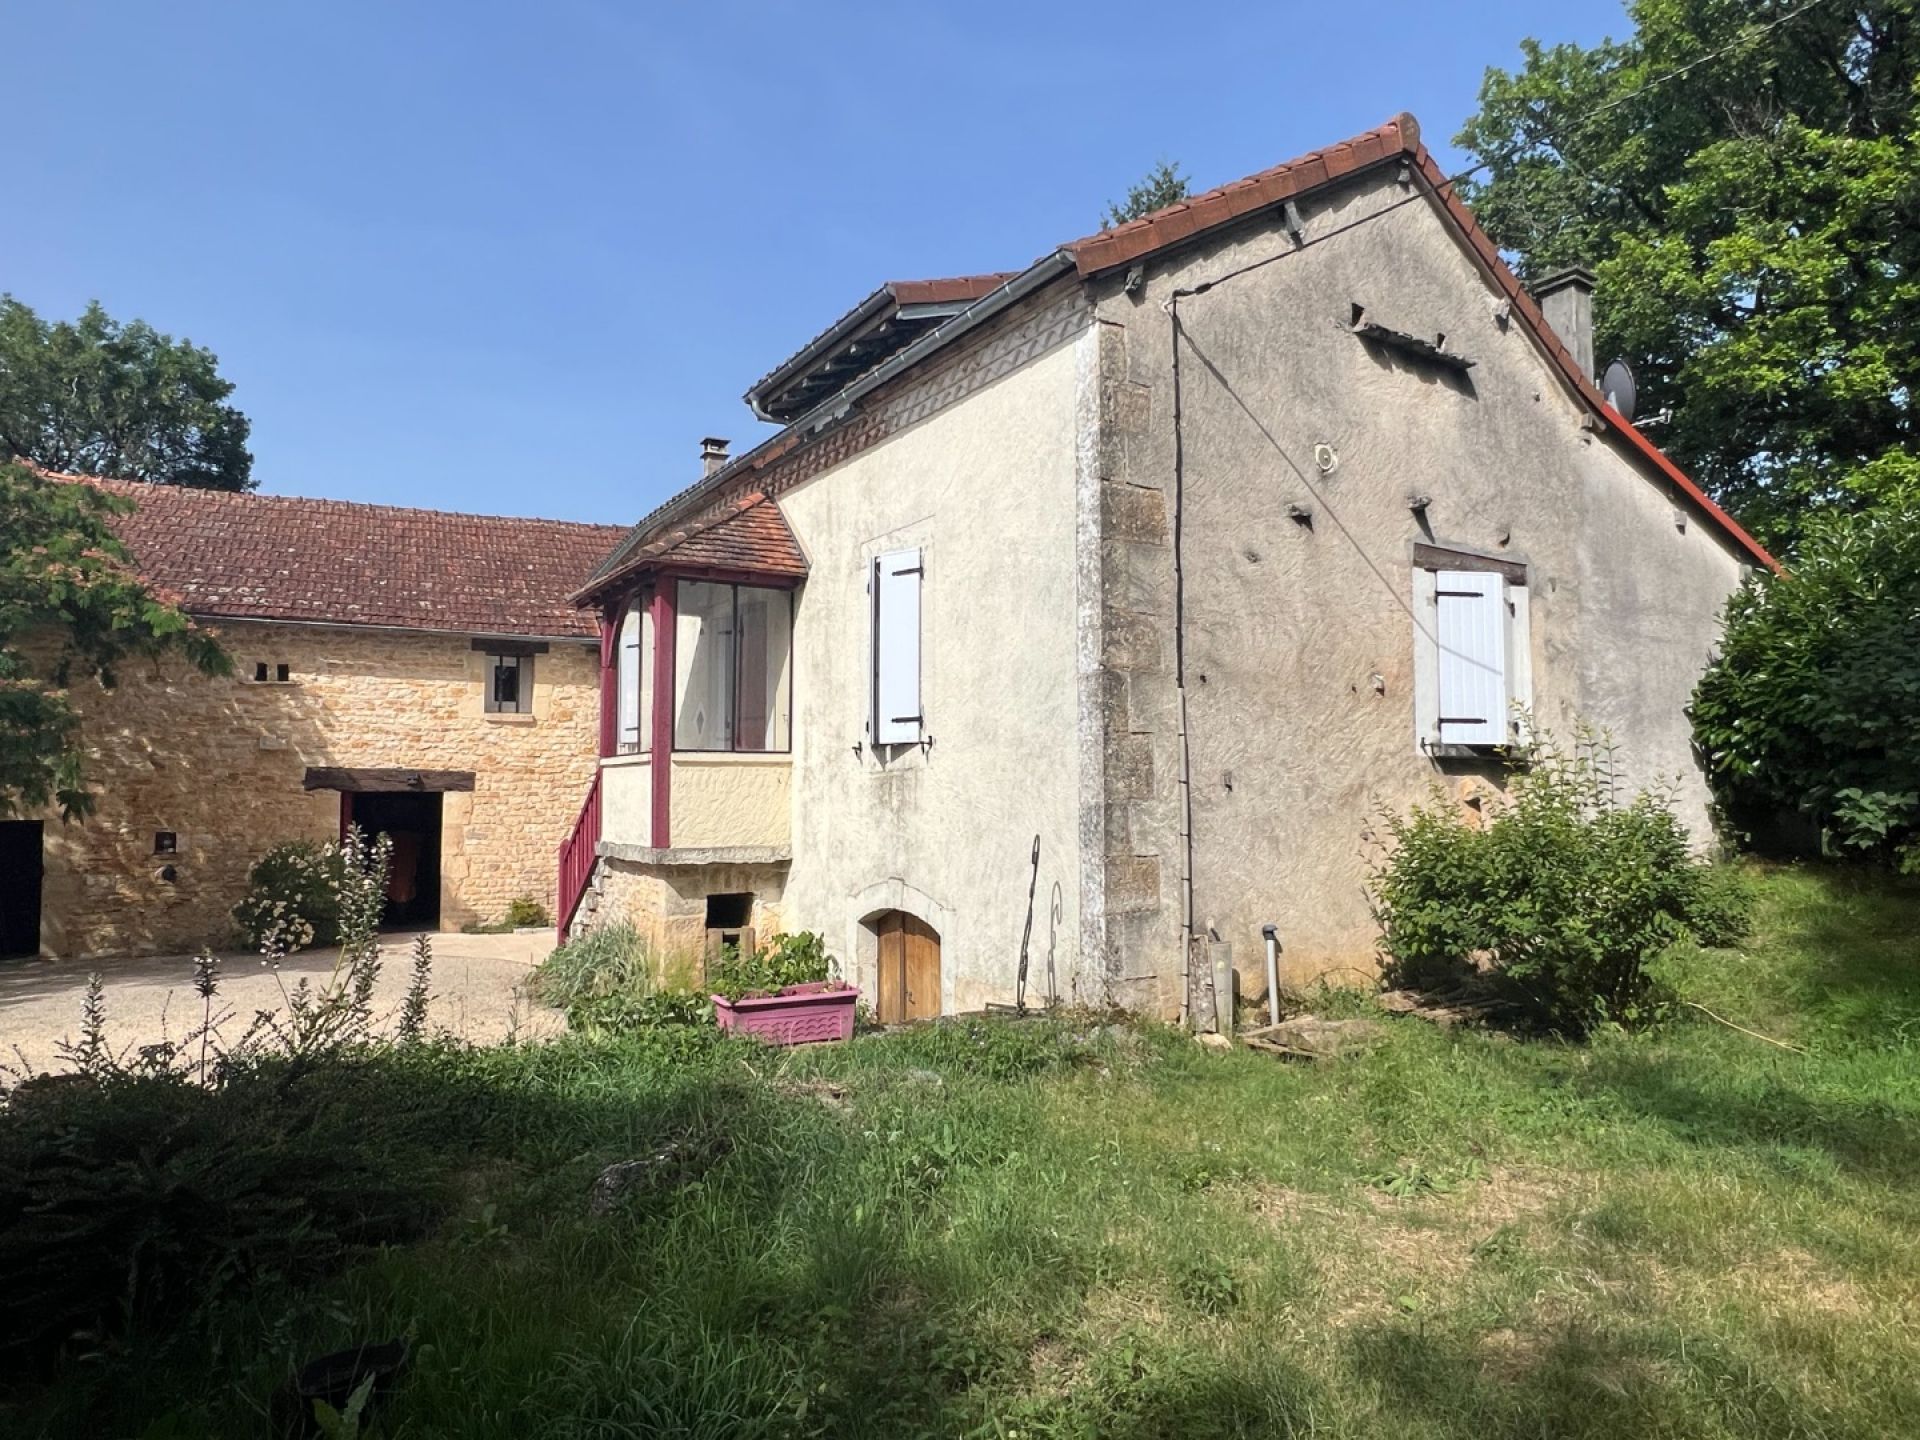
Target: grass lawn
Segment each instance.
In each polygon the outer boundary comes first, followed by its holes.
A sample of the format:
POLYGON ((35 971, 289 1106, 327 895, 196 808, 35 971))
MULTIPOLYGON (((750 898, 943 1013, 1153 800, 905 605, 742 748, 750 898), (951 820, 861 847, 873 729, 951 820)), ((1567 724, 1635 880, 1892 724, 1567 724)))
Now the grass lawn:
POLYGON ((1756 936, 1743 950, 1677 954, 1664 963, 1681 993, 1735 1022, 1805 1047, 1795 1055, 1688 1013, 1658 1030, 1574 1047, 1389 1020, 1390 1039, 1369 1055, 1315 1068, 1203 1051, 1169 1032, 1073 1023, 950 1023, 785 1057, 730 1043, 678 1058, 655 1043, 585 1041, 441 1056, 394 1079, 395 1102, 441 1107, 453 1216, 425 1243, 386 1251, 307 1291, 258 1286, 239 1312, 108 1359, 71 1361, 52 1388, 23 1397, 13 1433, 251 1437, 290 1361, 363 1339, 412 1332, 416 1363, 382 1421, 388 1436, 1462 1436, 1908 1436, 1920 1428, 1920 888, 1814 870, 1765 872, 1756 936), (676 1139, 712 1161, 698 1181, 637 1196, 608 1218, 589 1218, 584 1200, 598 1170, 676 1139))

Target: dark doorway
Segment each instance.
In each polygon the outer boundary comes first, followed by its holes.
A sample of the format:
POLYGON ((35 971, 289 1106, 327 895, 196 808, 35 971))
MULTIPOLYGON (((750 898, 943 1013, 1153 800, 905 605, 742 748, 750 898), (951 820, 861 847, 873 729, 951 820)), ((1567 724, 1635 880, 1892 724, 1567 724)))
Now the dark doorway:
POLYGON ((440 872, 443 795, 438 792, 361 792, 350 794, 352 822, 370 835, 385 833, 393 838, 393 855, 382 925, 389 929, 437 929, 440 917, 440 872))
POLYGON ((0 959, 38 955, 40 946, 43 863, 43 825, 40 821, 0 821, 0 959))

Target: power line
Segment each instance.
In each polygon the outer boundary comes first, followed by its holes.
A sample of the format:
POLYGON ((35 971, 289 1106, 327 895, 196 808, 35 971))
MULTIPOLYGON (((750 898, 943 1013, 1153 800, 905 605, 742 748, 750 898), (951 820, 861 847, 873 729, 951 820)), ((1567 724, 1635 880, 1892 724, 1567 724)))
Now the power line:
POLYGON ((1718 49, 1706 53, 1671 71, 1662 74, 1638 89, 1616 97, 1592 108, 1583 118, 1589 121, 1597 116, 1627 103, 1672 80, 1680 77, 1780 27, 1823 4, 1829 0, 1808 0, 1804 4, 1765 23, 1750 27, 1718 49))
MULTIPOLYGON (((1595 118, 1632 101, 1755 40, 1832 0, 1810 0, 1768 22, 1748 27, 1728 42, 1648 81, 1636 89, 1592 107, 1576 119, 1574 130, 1582 129, 1595 118)), ((1316 237, 1303 240, 1293 248, 1248 264, 1196 285, 1173 292, 1176 299, 1204 294, 1213 287, 1337 237, 1422 198, 1419 191, 1316 237)), ((1438 182, 1432 189, 1436 198, 1498 163, 1499 157, 1483 160, 1438 182)), ((1562 152, 1562 162, 1572 165, 1564 156, 1564 136, 1558 137, 1543 130, 1528 143, 1549 144, 1562 152)))

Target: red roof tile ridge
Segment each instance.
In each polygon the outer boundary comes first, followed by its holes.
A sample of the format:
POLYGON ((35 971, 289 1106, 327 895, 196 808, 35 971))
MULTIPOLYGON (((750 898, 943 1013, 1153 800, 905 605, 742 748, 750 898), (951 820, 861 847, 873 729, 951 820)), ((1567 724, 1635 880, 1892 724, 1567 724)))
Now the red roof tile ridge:
POLYGON ((1402 112, 1388 122, 1351 139, 1327 146, 1185 199, 1118 226, 1089 235, 1065 245, 1083 276, 1124 264, 1199 231, 1322 185, 1329 180, 1396 155, 1423 153, 1418 122, 1410 113, 1402 112))

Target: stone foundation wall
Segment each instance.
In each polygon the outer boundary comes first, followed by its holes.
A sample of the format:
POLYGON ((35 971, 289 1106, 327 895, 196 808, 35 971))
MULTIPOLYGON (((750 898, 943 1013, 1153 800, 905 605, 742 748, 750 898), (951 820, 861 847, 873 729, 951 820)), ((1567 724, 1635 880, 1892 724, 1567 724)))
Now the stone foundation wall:
POLYGON ((340 794, 301 788, 308 766, 472 770, 475 789, 443 796, 441 928, 499 919, 511 899, 524 894, 553 909, 556 848, 572 823, 597 761, 598 656, 593 644, 556 643, 534 659, 533 710, 527 715, 488 715, 483 711, 482 656, 461 636, 230 622, 217 629, 236 666, 233 677, 208 678, 173 659, 145 671, 129 665, 111 693, 89 686, 75 692, 97 811, 83 823, 46 818, 42 950, 63 957, 175 952, 231 938, 230 911, 244 893, 248 868, 272 845, 290 839, 326 840, 338 834, 340 794), (255 664, 290 666, 288 683, 254 683, 255 664), (177 835, 177 854, 155 854, 156 831, 177 835))
POLYGON ((621 922, 633 925, 668 966, 685 969, 687 983, 702 983, 707 936, 707 896, 748 893, 755 896, 749 924, 762 941, 780 932, 788 864, 655 865, 603 856, 600 863, 598 904, 592 920, 593 927, 621 922))

